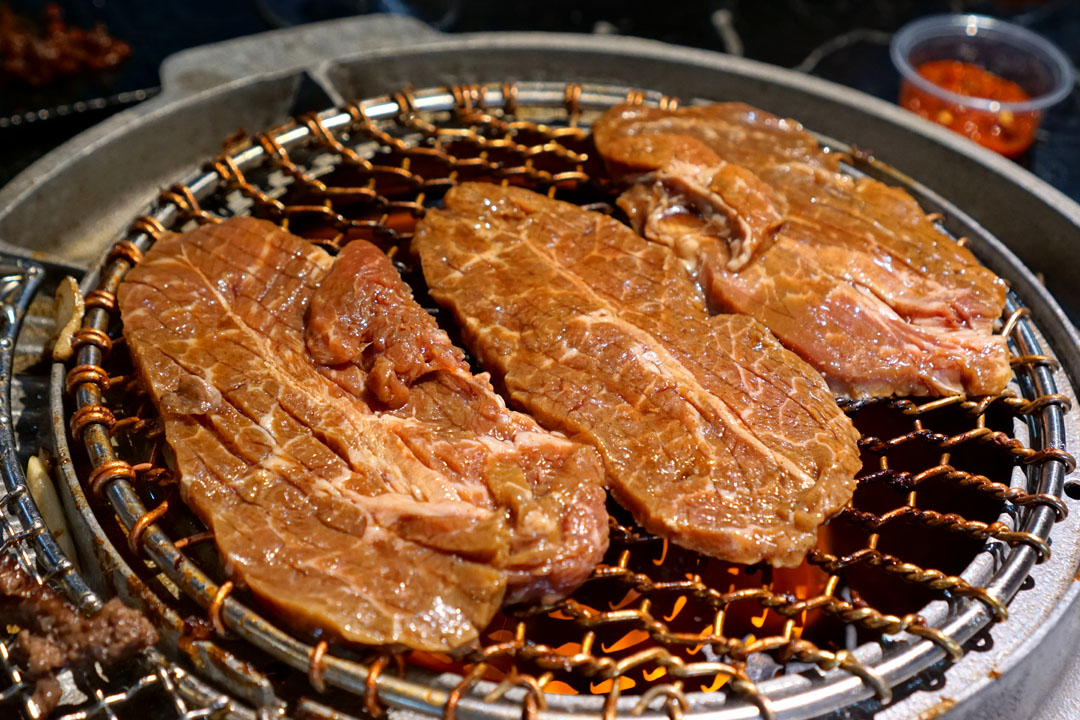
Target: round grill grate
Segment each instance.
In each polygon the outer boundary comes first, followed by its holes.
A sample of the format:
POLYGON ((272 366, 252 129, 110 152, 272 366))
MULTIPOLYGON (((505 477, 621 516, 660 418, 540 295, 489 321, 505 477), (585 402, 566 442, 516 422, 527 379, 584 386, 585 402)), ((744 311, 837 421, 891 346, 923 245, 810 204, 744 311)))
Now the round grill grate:
MULTIPOLYGON (((827 526, 803 567, 788 571, 734 566, 686 552, 644 532, 612 505, 612 548, 591 580, 557 607, 506 610, 483 635, 481 646, 458 658, 421 653, 391 654, 337 646, 327 639, 289 633, 254 611, 255 601, 229 581, 208 534, 178 498, 162 432, 127 360, 114 292, 156 237, 240 213, 267 218, 333 252, 352 239, 367 238, 387 250, 424 305, 431 306, 407 248, 414 222, 457 181, 484 180, 520 185, 611 214, 615 192, 589 144, 587 126, 597 113, 621 100, 675 106, 676 100, 654 93, 549 82, 400 92, 299 119, 252 138, 233 138, 208 168, 162 193, 153 211, 135 220, 127 237, 112 248, 90 293, 83 328, 76 334, 77 360, 66 372, 70 436, 87 450, 76 459, 101 541, 116 545, 147 589, 140 598, 182 655, 217 670, 214 680, 248 703, 315 717, 339 717, 361 699, 368 713, 378 716, 386 705, 462 717, 531 717, 544 712, 679 714, 722 707, 735 715, 754 705, 763 717, 805 717, 873 695, 888 702, 896 685, 945 656, 955 658, 980 627, 1007 618, 1006 605, 1033 563, 1047 558, 1049 527, 1065 513, 1057 494, 1072 460, 1062 448, 1062 414, 1068 401, 1054 392, 1051 357, 1044 353, 1018 299, 1011 297, 1000 332, 1009 336, 1019 385, 1002 396, 883 401, 846 407, 860 429, 864 466, 854 502, 827 526), (844 678, 861 681, 853 693, 844 678)), ((850 173, 883 172, 865 160, 852 159, 850 173)), ((447 314, 432 310, 454 338, 447 314)))

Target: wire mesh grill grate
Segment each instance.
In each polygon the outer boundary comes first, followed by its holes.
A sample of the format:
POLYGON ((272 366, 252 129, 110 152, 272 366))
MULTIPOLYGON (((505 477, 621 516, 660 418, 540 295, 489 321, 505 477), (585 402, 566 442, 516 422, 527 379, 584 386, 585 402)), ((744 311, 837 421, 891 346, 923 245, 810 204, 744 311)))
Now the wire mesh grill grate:
MULTIPOLYGON (((887 647, 921 637, 955 658, 964 652, 959 642, 922 611, 936 602, 953 608, 965 598, 983 606, 992 620, 1005 620, 1007 598, 986 589, 991 576, 1024 550, 1029 563, 1049 555, 1045 536, 1028 530, 1035 512, 1063 517, 1064 504, 1039 489, 1044 465, 1072 465, 1067 452, 1043 443, 1033 419, 1064 412, 1068 400, 1027 377, 1055 361, 1021 338, 1025 310, 1014 304, 1000 331, 1010 336, 1023 393, 983 398, 952 397, 926 402, 895 400, 847 406, 860 431, 864 465, 854 503, 828 525, 804 565, 792 571, 737 567, 681 550, 645 533, 612 505, 612 548, 585 587, 553 608, 506 610, 485 632, 479 647, 458 658, 425 653, 378 654, 282 631, 251 610, 254 600, 228 580, 206 532, 180 502, 164 458, 164 436, 126 358, 114 293, 124 274, 160 235, 241 213, 267 218, 333 252, 355 238, 369 239, 389 252, 423 304, 430 305, 408 251, 412 226, 454 183, 477 179, 520 185, 611 214, 615 190, 589 146, 587 126, 596 111, 621 99, 609 94, 591 106, 588 88, 536 83, 526 104, 514 85, 406 92, 295 121, 250 139, 234 140, 204 172, 161 193, 155 213, 136 219, 127 238, 115 246, 88 301, 77 360, 67 373, 71 436, 88 450, 79 470, 98 517, 137 573, 184 622, 177 629, 181 651, 208 644, 243 659, 255 683, 271 677, 291 707, 315 707, 305 696, 317 690, 328 707, 353 705, 358 694, 372 715, 387 704, 420 707, 452 718, 471 703, 507 700, 529 717, 555 704, 556 695, 597 695, 602 713, 648 709, 677 717, 690 708, 689 694, 716 693, 755 704, 766 718, 774 712, 764 684, 783 673, 822 675, 836 670, 859 677, 883 701, 891 696, 890 684, 854 651, 865 642, 887 647), (459 676, 447 686, 443 671, 459 676)), ((634 91, 620 98, 674 107, 675 99, 634 91)), ((169 675, 159 673, 145 682, 166 685, 169 675)), ((444 327, 449 318, 432 308, 444 327)))

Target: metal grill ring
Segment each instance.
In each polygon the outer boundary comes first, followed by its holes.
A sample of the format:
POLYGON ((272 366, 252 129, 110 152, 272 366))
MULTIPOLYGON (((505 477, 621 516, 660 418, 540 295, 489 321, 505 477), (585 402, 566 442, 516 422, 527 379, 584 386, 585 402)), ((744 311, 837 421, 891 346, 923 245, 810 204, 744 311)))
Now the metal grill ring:
MULTIPOLYGON (((790 691, 775 674, 798 662, 820 669, 814 689, 836 707, 873 694, 887 702, 893 686, 946 655, 956 657, 976 629, 1001 620, 1029 567, 1047 555, 1050 526, 1066 512, 1058 496, 1073 461, 1063 445, 1061 423, 1069 400, 1055 391, 1053 357, 1042 347, 1019 299, 1011 296, 1002 332, 1009 336, 1021 392, 986 398, 951 397, 930 401, 895 400, 849 407, 856 420, 878 414, 890 434, 867 434, 861 449, 876 467, 864 468, 859 491, 899 494, 891 509, 852 506, 829 526, 838 534, 818 548, 794 580, 763 569, 729 568, 670 547, 630 525, 613 524, 613 552, 582 591, 552 609, 504 615, 461 662, 417 653, 396 658, 410 669, 405 677, 385 673, 386 656, 369 657, 286 633, 250 608, 251 598, 194 552, 209 535, 192 529, 181 503, 159 504, 145 475, 164 469, 158 456, 125 456, 92 433, 82 432, 89 459, 88 486, 101 490, 134 547, 155 563, 159 575, 205 609, 214 628, 292 667, 315 691, 348 692, 371 706, 407 707, 452 717, 554 716, 575 711, 653 714, 660 705, 666 717, 707 708, 723 719, 755 706, 763 717, 799 717, 790 691), (940 530, 967 543, 964 572, 946 572, 885 550, 901 531, 938 539, 940 530), (859 573, 869 573, 917 604, 913 607, 876 607, 859 573), (977 446, 1007 469, 1024 466, 1030 471, 1010 477, 966 470, 964 455, 977 446), (986 504, 981 519, 932 507, 943 489, 986 504), (867 642, 849 648, 823 630, 831 623, 855 629, 867 642), (879 641, 883 632, 917 658, 898 668, 879 641), (1000 564, 971 561, 986 546, 999 546, 1000 564), (1011 436, 1017 422, 1032 428, 1030 444, 1011 436), (921 453, 935 459, 909 467, 921 453)), ((410 282, 421 284, 405 253, 413 224, 453 183, 478 177, 525 186, 612 213, 613 189, 588 147, 586 127, 598 111, 625 99, 675 108, 678 101, 651 91, 532 82, 401 92, 306 117, 232 147, 202 172, 162 193, 153 212, 134 221, 88 299, 89 314, 69 386, 97 388, 105 400, 77 395, 72 406, 82 428, 105 421, 84 408, 109 407, 135 445, 152 446, 152 408, 122 388, 108 386, 118 352, 104 361, 99 333, 116 332, 115 292, 124 272, 160 235, 242 212, 267 217, 333 252, 354 238, 365 237, 395 252, 410 282)), ((850 172, 870 172, 856 157, 850 172)))

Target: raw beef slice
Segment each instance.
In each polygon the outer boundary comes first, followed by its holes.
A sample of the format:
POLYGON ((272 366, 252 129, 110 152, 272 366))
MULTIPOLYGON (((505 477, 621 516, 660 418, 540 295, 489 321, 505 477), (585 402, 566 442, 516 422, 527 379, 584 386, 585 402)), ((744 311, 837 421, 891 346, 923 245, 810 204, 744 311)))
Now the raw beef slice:
POLYGON ((125 334, 139 374, 159 410, 177 463, 184 499, 207 524, 234 577, 295 626, 326 631, 348 641, 445 651, 472 641, 504 602, 557 599, 587 578, 607 547, 607 526, 600 460, 592 449, 547 433, 528 417, 507 410, 484 376, 472 376, 459 351, 415 301, 385 254, 361 240, 347 245, 337 258, 267 222, 242 217, 160 240, 128 275, 119 292, 125 334))
POLYGON ((965 249, 940 232, 908 193, 868 178, 856 179, 841 171, 839 154, 825 152, 800 125, 737 102, 666 110, 622 105, 607 112, 594 126, 594 139, 613 176, 628 188, 618 201, 637 230, 649 239, 672 247, 688 264, 716 309, 749 314, 764 323, 782 342, 821 372, 837 394, 854 398, 897 395, 997 394, 1012 378, 1004 337, 991 332, 1004 307, 1006 285, 965 249))
POLYGON ((854 427, 837 406, 820 374, 779 344, 760 323, 744 315, 708 316, 701 293, 669 249, 647 242, 616 220, 521 189, 467 182, 447 193, 443 210, 428 211, 413 241, 433 298, 453 311, 463 329, 466 342, 505 387, 511 399, 546 426, 597 447, 603 457, 612 492, 643 527, 684 547, 734 562, 796 566, 815 542, 818 525, 849 502, 860 463, 854 427))

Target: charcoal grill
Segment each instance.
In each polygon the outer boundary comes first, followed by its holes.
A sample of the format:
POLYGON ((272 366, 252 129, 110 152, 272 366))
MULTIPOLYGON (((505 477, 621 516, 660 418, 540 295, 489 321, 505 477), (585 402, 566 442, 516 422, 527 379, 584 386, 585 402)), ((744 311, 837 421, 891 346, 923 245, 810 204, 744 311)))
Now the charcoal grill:
MULTIPOLYGON (((271 218, 333 251, 352 238, 365 237, 396 253, 400 270, 422 290, 405 248, 413 221, 454 182, 475 177, 524 184, 610 213, 613 189, 588 149, 586 126, 599 110, 625 100, 671 106, 673 97, 616 85, 522 81, 407 90, 310 114, 245 140, 235 138, 210 164, 166 189, 83 281, 88 310, 73 363, 51 369, 52 424, 66 505, 83 548, 93 548, 86 572, 95 593, 57 552, 22 484, 13 437, 2 447, 8 503, 3 543, 82 606, 93 609, 101 593, 116 591, 143 607, 164 632, 163 648, 136 661, 112 693, 105 684, 74 710, 76 718, 121 715, 151 695, 167 713, 184 718, 213 715, 336 717, 421 712, 471 718, 619 716, 670 717, 708 712, 713 718, 896 715, 921 706, 938 713, 980 703, 969 690, 1009 670, 1007 660, 1032 652, 1016 643, 995 656, 993 624, 1019 639, 1041 639, 1018 622, 1052 619, 1025 582, 1048 583, 1076 572, 1077 538, 1060 524, 1069 503, 1061 498, 1075 433, 1067 411, 1074 398, 1069 372, 1075 350, 1046 339, 1071 336, 1059 317, 1040 312, 1047 300, 1007 250, 970 218, 923 186, 826 137, 823 141, 852 158, 849 169, 905 186, 957 237, 1015 286, 1000 331, 1009 337, 1019 383, 1006 396, 894 402, 847 408, 864 424, 862 497, 833 526, 847 528, 823 539, 803 574, 790 577, 709 563, 668 546, 624 521, 613 522, 613 550, 585 589, 558 607, 508 614, 485 633, 483 647, 458 663, 434 656, 370 654, 289 633, 258 613, 257 605, 225 579, 207 537, 173 494, 160 456, 162 439, 125 366, 113 293, 123 274, 160 234, 240 212, 271 218), (959 539, 955 557, 909 563, 904 544, 922 536, 959 539), (899 596, 877 608, 875 584, 899 596), (922 691, 943 679, 946 689, 928 702, 922 691), (688 629, 681 621, 694 612, 702 616, 688 629)), ((19 319, 43 273, 33 262, 20 261, 7 273, 11 308, 2 360, 10 364, 19 319)), ((16 704, 25 696, 16 670, 0 652, 13 680, 1 698, 16 704)), ((996 685, 1018 682, 1014 671, 996 685)))

